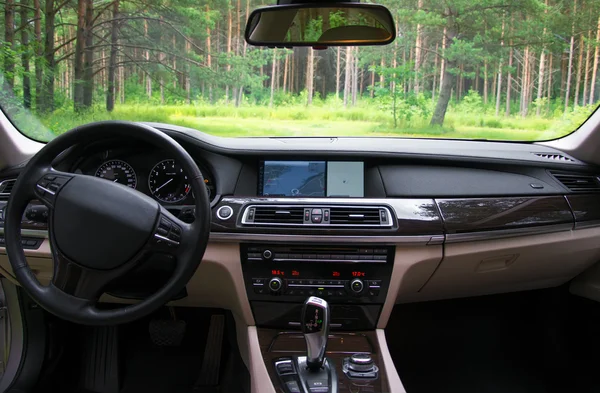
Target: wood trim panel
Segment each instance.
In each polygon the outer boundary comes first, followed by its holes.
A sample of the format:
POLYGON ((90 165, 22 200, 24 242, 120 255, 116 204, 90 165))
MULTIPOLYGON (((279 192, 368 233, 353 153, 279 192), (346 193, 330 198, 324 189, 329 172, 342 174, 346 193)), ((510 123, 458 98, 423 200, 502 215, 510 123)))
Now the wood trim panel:
POLYGON ((574 219, 569 205, 563 196, 547 196, 543 197, 515 197, 448 199, 440 199, 436 200, 443 218, 446 231, 449 234, 520 228, 569 223, 573 223, 574 219))

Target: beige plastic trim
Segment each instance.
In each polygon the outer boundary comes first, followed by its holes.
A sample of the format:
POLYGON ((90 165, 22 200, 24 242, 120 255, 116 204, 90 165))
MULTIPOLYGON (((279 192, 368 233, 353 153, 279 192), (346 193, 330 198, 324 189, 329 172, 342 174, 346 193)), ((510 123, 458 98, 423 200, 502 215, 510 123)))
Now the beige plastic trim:
POLYGON ((251 376, 251 393, 276 393, 275 389, 269 375, 262 355, 258 338, 257 328, 254 326, 248 326, 246 332, 248 352, 248 360, 246 364, 251 376))
POLYGON ((569 289, 572 294, 600 302, 600 263, 597 263, 572 281, 569 289))
POLYGON ((391 393, 407 393, 401 381, 398 373, 393 362, 387 343, 384 331, 383 329, 377 329, 376 332, 381 359, 383 360, 384 365, 391 393))
POLYGON ((585 270, 600 259, 600 228, 588 228, 579 230, 506 239, 450 244, 445 245, 444 259, 429 281, 418 293, 399 293, 398 303, 474 296, 558 286, 567 282, 585 270))
POLYGON ((434 272, 439 265, 442 258, 442 246, 421 246, 405 247, 401 245, 397 245, 395 254, 394 265, 387 296, 377 326, 380 329, 385 328, 390 317, 396 299, 406 294, 416 293, 424 285, 434 272))

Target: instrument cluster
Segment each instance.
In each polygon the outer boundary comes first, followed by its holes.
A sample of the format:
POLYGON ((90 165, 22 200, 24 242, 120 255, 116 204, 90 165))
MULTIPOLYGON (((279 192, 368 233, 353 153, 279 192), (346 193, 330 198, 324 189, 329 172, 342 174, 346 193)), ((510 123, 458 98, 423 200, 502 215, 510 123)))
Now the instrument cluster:
MULTIPOLYGON (((82 159, 77 166, 75 172, 94 176, 125 185, 151 196, 163 204, 172 205, 180 205, 193 204, 193 194, 187 174, 177 161, 165 155, 159 151, 148 151, 144 149, 115 149, 113 150, 106 150, 82 159)), ((212 174, 202 163, 197 162, 202 173, 208 194, 211 201, 216 197, 216 189, 212 174)))

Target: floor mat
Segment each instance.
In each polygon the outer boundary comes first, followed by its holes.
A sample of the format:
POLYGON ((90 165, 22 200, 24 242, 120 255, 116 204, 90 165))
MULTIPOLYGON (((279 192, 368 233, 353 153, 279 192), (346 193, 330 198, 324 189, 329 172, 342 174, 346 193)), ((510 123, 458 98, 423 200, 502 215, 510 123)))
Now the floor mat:
MULTIPOLYGON (((585 307, 578 314, 572 304, 581 302, 569 295, 564 289, 533 291, 521 293, 402 305, 396 306, 386 330, 386 336, 395 365, 407 391, 411 393, 452 392, 469 393, 493 393, 598 392, 598 383, 584 379, 583 365, 575 366, 573 362, 582 344, 574 342, 576 315, 582 315, 589 323, 589 310, 585 307)), ((577 339, 584 340, 580 332, 577 339)))
MULTIPOLYGON (((134 393, 141 392, 150 393, 161 392, 184 393, 199 392, 193 388, 202 367, 204 349, 212 312, 202 312, 192 309, 177 309, 177 317, 187 322, 186 332, 181 345, 176 347, 158 346, 151 341, 148 331, 149 319, 144 319, 125 326, 121 331, 123 368, 122 393, 134 393)), ((205 388, 200 392, 209 392, 214 389, 205 388)), ((169 318, 169 314, 159 317, 169 318)))

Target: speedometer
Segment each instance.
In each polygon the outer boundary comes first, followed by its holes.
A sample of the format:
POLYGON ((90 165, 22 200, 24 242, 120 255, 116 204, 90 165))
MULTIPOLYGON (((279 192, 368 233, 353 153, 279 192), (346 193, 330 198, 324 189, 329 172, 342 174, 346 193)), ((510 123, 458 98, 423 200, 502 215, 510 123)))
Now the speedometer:
POLYGON ((129 164, 120 160, 112 160, 104 163, 97 169, 95 176, 101 178, 118 183, 122 184, 135 189, 137 185, 137 177, 135 172, 129 164))
POLYGON ((150 191, 154 197, 160 201, 168 203, 174 203, 182 201, 187 196, 190 191, 190 186, 188 178, 181 166, 172 159, 168 159, 160 162, 154 166, 149 175, 148 183, 150 191))

